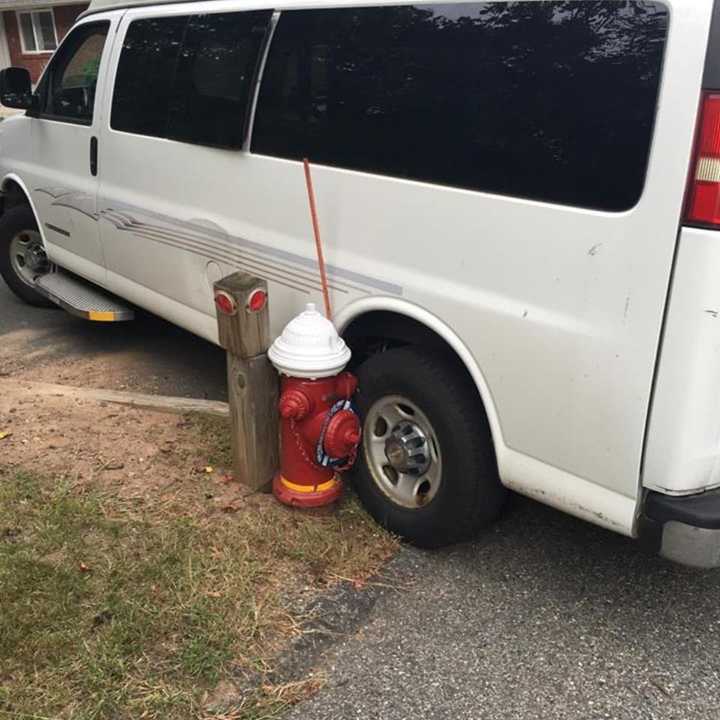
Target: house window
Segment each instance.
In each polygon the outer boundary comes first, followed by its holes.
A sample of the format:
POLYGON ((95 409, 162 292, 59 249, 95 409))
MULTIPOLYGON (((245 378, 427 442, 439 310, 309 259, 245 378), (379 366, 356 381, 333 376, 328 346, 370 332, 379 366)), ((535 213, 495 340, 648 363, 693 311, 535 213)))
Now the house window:
POLYGON ((57 44, 57 38, 53 10, 45 10, 26 12, 18 12, 17 15, 23 53, 43 53, 55 51, 57 44))

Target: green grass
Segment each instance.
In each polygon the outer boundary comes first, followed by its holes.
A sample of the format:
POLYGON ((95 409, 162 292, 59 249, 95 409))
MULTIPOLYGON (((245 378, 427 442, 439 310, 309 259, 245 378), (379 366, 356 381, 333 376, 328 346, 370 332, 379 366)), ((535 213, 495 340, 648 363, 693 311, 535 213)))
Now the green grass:
MULTIPOLYGON (((366 574, 374 569, 395 549, 394 541, 376 528, 350 498, 336 512, 323 515, 294 513, 262 497, 257 505, 230 514, 208 511, 203 503, 209 479, 188 479, 173 506, 149 498, 141 510, 106 489, 77 489, 26 473, 0 469, 0 718, 167 718, 206 717, 202 699, 218 682, 239 672, 267 667, 295 626, 280 598, 299 586, 366 574)), ((287 703, 258 689, 231 718, 273 717, 287 703)))

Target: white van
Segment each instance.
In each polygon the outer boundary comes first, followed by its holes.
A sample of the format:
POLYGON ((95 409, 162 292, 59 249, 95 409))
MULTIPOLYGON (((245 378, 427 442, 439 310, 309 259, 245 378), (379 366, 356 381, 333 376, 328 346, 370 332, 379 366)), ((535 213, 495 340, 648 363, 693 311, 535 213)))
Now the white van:
POLYGON ((0 74, 1 102, 27 111, 0 124, 0 269, 11 289, 30 303, 54 302, 92 319, 123 319, 138 305, 206 338, 217 341, 212 282, 240 268, 268 280, 274 334, 309 301, 321 301, 301 159, 309 157, 313 170, 336 322, 353 349, 362 386, 357 400, 364 419, 364 444, 354 476, 359 495, 377 520, 420 545, 433 546, 461 539, 498 516, 508 487, 627 536, 639 537, 668 558, 700 567, 720 566, 720 10, 711 0, 569 0, 466 2, 212 0, 172 3, 96 0, 63 41, 33 93, 27 71, 13 67, 0 74))

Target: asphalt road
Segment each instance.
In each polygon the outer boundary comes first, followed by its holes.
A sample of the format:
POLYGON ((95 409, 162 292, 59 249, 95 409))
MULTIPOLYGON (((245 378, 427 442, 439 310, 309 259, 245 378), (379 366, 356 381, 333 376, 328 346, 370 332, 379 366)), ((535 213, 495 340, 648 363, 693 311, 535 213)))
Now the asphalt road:
POLYGON ((383 588, 370 614, 352 635, 341 640, 320 663, 329 676, 327 686, 313 699, 292 711, 289 720, 415 720, 419 719, 446 720, 578 720, 608 718, 623 720, 717 720, 720 716, 720 573, 691 571, 643 554, 634 542, 517 496, 500 522, 474 542, 431 553, 405 549, 381 581, 398 589, 383 588))
MULTIPOLYGON (((530 501, 515 496, 501 521, 474 542, 431 554, 405 548, 376 585, 355 595, 335 612, 353 615, 352 602, 365 608, 337 637, 336 641, 314 664, 327 675, 327 685, 318 695, 290 712, 291 720, 407 719, 458 720, 464 719, 573 720, 603 718, 665 720, 720 719, 720 572, 694 572, 644 554, 633 542, 530 501)), ((26 308, 0 286, 0 352, 12 342, 20 354, 10 372, 31 373, 35 365, 47 380, 55 369, 92 358, 134 390, 222 399, 225 393, 223 351, 148 315, 124 326, 100 326, 76 320, 59 311, 26 308)))
POLYGON ((226 400, 225 354, 222 349, 150 314, 139 312, 135 320, 127 323, 97 323, 75 318, 60 310, 30 307, 18 300, 0 278, 0 372, 21 373, 24 379, 33 379, 33 374, 44 381, 83 385, 83 372, 72 372, 74 364, 83 366, 89 362, 103 370, 92 378, 93 384, 142 392, 219 400, 226 400))

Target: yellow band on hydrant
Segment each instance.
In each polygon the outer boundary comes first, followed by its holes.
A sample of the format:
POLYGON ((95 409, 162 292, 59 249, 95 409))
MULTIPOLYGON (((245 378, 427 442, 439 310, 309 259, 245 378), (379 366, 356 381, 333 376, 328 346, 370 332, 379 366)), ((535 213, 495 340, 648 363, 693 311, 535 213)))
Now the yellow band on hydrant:
POLYGON ((316 486, 308 485, 301 485, 293 483, 281 476, 280 481, 285 487, 295 492, 304 493, 322 492, 331 488, 338 482, 337 475, 330 480, 316 486))

